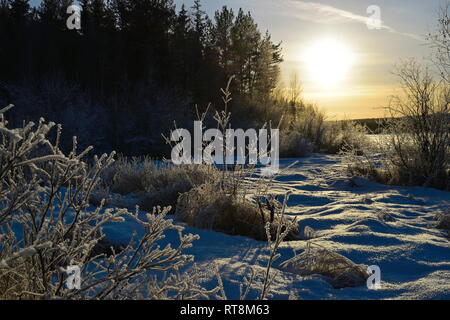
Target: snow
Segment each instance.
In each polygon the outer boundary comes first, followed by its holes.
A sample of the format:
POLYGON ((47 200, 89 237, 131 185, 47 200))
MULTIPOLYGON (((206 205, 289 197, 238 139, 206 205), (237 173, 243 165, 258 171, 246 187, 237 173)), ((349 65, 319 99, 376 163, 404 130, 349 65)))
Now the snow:
MULTIPOLYGON (((437 212, 450 206, 450 193, 428 188, 386 186, 360 178, 353 178, 350 184, 339 156, 315 154, 311 157, 303 159, 281 159, 281 168, 285 168, 296 160, 300 161, 295 166, 280 174, 271 190, 273 194, 283 195, 288 191, 292 192, 287 213, 298 217, 300 228, 311 227, 317 236, 310 241, 348 258, 357 264, 376 265, 381 268, 381 289, 371 291, 365 286, 353 288, 334 289, 325 277, 317 275, 304 277, 277 269, 277 265, 304 251, 307 241, 292 241, 283 243, 279 251, 281 257, 275 264, 274 272, 278 273, 272 288, 272 299, 450 299, 450 241, 443 232, 435 228, 434 216, 437 212)), ((229 299, 239 299, 239 286, 245 276, 249 276, 249 267, 263 272, 267 254, 267 244, 244 237, 226 235, 217 232, 186 227, 185 233, 199 234, 200 238, 188 252, 194 255, 197 264, 205 273, 207 285, 216 284, 212 266, 218 266, 229 299)), ((109 225, 106 231, 109 237, 122 241, 128 240, 134 230, 140 234, 139 226, 131 223, 109 225)), ((176 241, 177 233, 169 233, 164 242, 176 241)), ((249 299, 259 297, 256 288, 250 292, 249 299)))

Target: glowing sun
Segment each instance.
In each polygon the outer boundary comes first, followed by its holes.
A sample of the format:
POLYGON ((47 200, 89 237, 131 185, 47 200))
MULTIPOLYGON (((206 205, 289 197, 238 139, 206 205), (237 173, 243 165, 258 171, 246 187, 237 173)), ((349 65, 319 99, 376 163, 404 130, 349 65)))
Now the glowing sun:
POLYGON ((306 65, 312 78, 316 84, 324 88, 336 85, 345 79, 354 61, 354 56, 351 50, 344 44, 335 40, 327 39, 318 41, 308 48, 305 57, 306 65))

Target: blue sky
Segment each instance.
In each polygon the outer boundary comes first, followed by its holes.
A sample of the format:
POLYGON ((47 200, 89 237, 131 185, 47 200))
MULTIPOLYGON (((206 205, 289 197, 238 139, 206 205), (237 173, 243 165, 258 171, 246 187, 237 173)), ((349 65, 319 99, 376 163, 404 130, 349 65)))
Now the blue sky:
MULTIPOLYGON (((246 11, 250 11, 262 31, 269 30, 275 42, 282 41, 285 61, 282 66, 282 80, 287 85, 292 73, 296 72, 302 83, 305 98, 326 109, 332 118, 353 118, 377 116, 382 115, 381 107, 386 104, 396 85, 396 80, 392 73, 394 65, 402 59, 411 57, 426 58, 430 53, 422 39, 435 26, 438 9, 443 0, 341 0, 337 1, 325 0, 203 0, 204 9, 211 16, 225 4, 237 10, 241 7, 246 11), (327 87, 313 81, 313 75, 304 56, 314 45, 323 39, 332 39, 346 47, 352 53, 353 61, 344 80, 332 87, 327 87), (366 11, 370 5, 377 5, 380 9, 382 24, 382 30, 369 30, 365 22, 369 15, 366 11)), ((179 7, 183 2, 189 8, 195 0, 174 0, 179 7)), ((39 3, 35 0, 31 3, 39 3)))

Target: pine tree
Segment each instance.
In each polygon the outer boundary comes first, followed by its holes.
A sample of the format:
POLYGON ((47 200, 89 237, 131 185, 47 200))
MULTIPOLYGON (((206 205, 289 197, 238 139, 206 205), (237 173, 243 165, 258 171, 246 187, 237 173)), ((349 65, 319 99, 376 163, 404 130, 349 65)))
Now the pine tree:
POLYGON ((219 66, 224 70, 228 78, 232 71, 230 67, 232 63, 231 48, 231 31, 233 27, 234 21, 234 13, 232 9, 228 9, 228 7, 224 6, 221 11, 216 11, 215 16, 215 23, 212 27, 211 32, 211 37, 212 45, 217 54, 218 62, 219 66))
POLYGON ((6 30, 6 26, 9 21, 11 14, 8 0, 0 0, 0 34, 6 30))
POLYGON ((201 1, 199 0, 194 0, 194 4, 191 8, 193 11, 193 21, 195 34, 199 42, 203 42, 204 41, 205 33, 207 25, 206 26, 207 18, 206 13, 202 9, 201 1))
POLYGON ((10 9, 10 13, 11 17, 16 24, 19 25, 24 25, 27 21, 29 17, 30 11, 30 9, 29 0, 9 0, 10 9))
POLYGON ((191 30, 191 22, 187 11, 183 4, 174 22, 173 29, 172 45, 173 49, 172 51, 173 57, 173 72, 184 90, 186 90, 190 79, 192 72, 189 59, 191 44, 190 42, 191 40, 190 34, 191 30))
POLYGON ((72 4, 72 0, 43 0, 40 5, 38 9, 38 15, 42 25, 46 26, 49 28, 56 28, 60 30, 65 28, 66 16, 67 16, 66 11, 68 6, 72 4))
POLYGON ((101 29, 114 29, 115 25, 115 20, 112 3, 111 1, 97 0, 81 0, 82 8, 82 13, 83 29, 89 29, 93 32, 97 32, 101 29))
POLYGON ((240 9, 233 26, 231 30, 233 61, 232 69, 238 83, 238 87, 241 93, 245 93, 252 94, 253 90, 253 80, 254 76, 257 51, 261 40, 261 36, 258 30, 258 27, 254 21, 250 13, 245 14, 243 10, 240 9))
POLYGON ((270 94, 277 85, 279 77, 280 71, 279 64, 283 61, 281 53, 281 43, 275 44, 272 42, 270 34, 267 31, 261 42, 259 46, 255 79, 256 83, 255 85, 257 89, 260 96, 270 94))

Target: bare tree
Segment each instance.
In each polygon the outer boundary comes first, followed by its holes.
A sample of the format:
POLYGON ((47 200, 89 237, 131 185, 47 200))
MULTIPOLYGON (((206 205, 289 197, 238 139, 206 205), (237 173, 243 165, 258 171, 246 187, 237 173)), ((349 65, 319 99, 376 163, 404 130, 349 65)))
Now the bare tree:
POLYGON ((432 58, 439 71, 441 76, 446 82, 450 82, 450 16, 449 12, 450 8, 450 1, 446 1, 445 4, 441 5, 439 9, 438 18, 438 24, 436 30, 428 35, 427 39, 430 46, 433 50, 433 54, 432 58))
POLYGON ((398 65, 395 74, 399 77, 402 90, 401 94, 393 97, 388 110, 392 119, 388 124, 389 142, 387 150, 389 150, 388 161, 392 168, 391 177, 394 182, 444 187, 448 184, 448 178, 450 135, 450 121, 449 108, 450 96, 449 83, 445 81, 437 81, 433 76, 429 68, 419 63, 413 58, 398 65))
POLYGON ((290 101, 294 103, 299 102, 300 99, 303 92, 303 90, 301 82, 298 76, 297 72, 293 71, 290 78, 290 85, 289 89, 290 95, 290 101))

